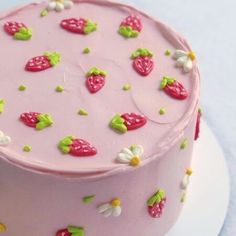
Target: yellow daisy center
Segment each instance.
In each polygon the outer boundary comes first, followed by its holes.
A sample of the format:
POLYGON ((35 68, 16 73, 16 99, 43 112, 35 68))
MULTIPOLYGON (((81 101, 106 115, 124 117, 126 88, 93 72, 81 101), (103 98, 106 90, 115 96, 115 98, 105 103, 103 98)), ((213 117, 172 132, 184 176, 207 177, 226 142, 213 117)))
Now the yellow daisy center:
POLYGON ((111 202, 112 207, 116 207, 121 205, 121 200, 117 198, 115 200, 114 198, 111 202))
POLYGON ((6 226, 4 224, 0 223, 0 232, 5 232, 6 230, 6 226))
POLYGON ((193 172, 191 168, 189 168, 186 170, 186 174, 189 176, 191 176, 193 172))
POLYGON ((188 56, 193 62, 196 58, 196 54, 192 51, 191 50, 188 54, 188 56))
POLYGON ((139 166, 141 162, 141 160, 139 156, 134 156, 130 161, 130 165, 136 167, 134 166, 139 166))

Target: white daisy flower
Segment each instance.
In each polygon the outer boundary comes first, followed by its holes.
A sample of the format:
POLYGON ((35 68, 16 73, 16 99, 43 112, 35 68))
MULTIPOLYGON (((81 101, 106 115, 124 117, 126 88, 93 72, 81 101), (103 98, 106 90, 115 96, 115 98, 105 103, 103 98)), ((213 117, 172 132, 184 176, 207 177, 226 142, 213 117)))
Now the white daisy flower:
POLYGON ((184 177, 181 183, 181 186, 180 186, 183 191, 182 190, 181 201, 183 203, 186 201, 187 191, 190 181, 190 177, 192 174, 192 169, 188 168, 190 169, 187 169, 184 177))
POLYGON ((75 3, 71 0, 51 0, 48 4, 47 9, 48 11, 52 11, 54 10, 58 12, 60 12, 64 10, 64 9, 68 9, 72 8, 72 7, 74 4, 75 3))
POLYGON ((188 168, 190 169, 187 169, 184 177, 181 183, 181 189, 186 190, 188 188, 190 180, 190 176, 192 175, 192 169, 188 168))
POLYGON ((143 154, 144 150, 142 146, 140 145, 133 145, 129 148, 123 148, 119 153, 116 159, 119 163, 129 164, 130 165, 135 167, 140 165, 141 161, 141 157, 143 154))
POLYGON ((4 132, 0 131, 0 146, 8 146, 11 142, 11 138, 3 133, 4 132))
POLYGON ((183 71, 186 72, 186 73, 191 71, 193 67, 193 62, 196 58, 196 56, 194 52, 192 51, 187 52, 182 50, 176 50, 173 56, 173 58, 177 61, 176 65, 179 67, 183 67, 183 71))
POLYGON ((106 203, 101 205, 97 208, 99 213, 104 215, 105 217, 114 216, 112 217, 117 217, 121 215, 122 210, 120 204, 121 206, 121 200, 118 198, 113 199, 110 203, 106 203))

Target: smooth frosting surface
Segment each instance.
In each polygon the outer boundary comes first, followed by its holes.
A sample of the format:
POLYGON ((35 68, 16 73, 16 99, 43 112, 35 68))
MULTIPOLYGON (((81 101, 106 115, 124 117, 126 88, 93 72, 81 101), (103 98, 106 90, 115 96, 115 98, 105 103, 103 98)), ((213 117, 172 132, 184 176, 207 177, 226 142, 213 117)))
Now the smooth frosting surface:
POLYGON ((115 172, 133 167, 115 162, 115 160, 120 150, 133 144, 143 145, 142 165, 161 156, 171 148, 179 138, 182 132, 189 122, 197 106, 199 93, 199 74, 195 63, 191 73, 183 73, 181 69, 175 66, 175 60, 164 54, 168 48, 173 52, 178 48, 190 52, 190 48, 182 37, 167 26, 128 6, 107 1, 81 0, 76 2, 73 8, 60 13, 52 12, 45 17, 40 17, 40 13, 45 7, 46 3, 32 4, 7 14, 0 15, 1 55, 3 59, 0 63, 1 78, 0 83, 0 98, 5 100, 5 110, 0 116, 0 129, 7 135, 11 137, 12 142, 6 147, 0 147, 0 157, 26 168, 44 172, 69 173, 78 173, 86 175, 91 175, 97 173, 115 172), (62 154, 57 147, 60 140, 68 134, 86 140, 95 146, 98 152, 96 156, 79 158, 62 154), (116 113, 122 114, 132 112, 147 116, 147 124, 141 128, 122 134, 115 133, 109 126, 109 122, 116 113), (61 62, 56 66, 48 70, 36 73, 26 72, 24 67, 28 60, 36 56, 43 55, 45 51, 59 52, 61 56, 61 62), (154 53, 153 59, 156 64, 150 76, 142 77, 133 68, 130 56, 138 48, 147 48, 154 53), (98 24, 97 31, 85 36, 71 33, 64 30, 60 27, 60 23, 64 18, 81 17, 92 20, 98 24), (19 119, 20 114, 30 111, 51 114, 54 120, 53 125, 44 130, 37 131, 24 125, 19 119), (189 94, 188 98, 182 101, 171 98, 159 89, 163 76, 170 76, 175 78, 184 85, 189 94), (138 38, 124 39, 118 32, 121 21, 131 14, 139 15, 142 21, 143 29, 138 38), (2 27, 6 21, 16 21, 23 22, 34 31, 31 39, 27 41, 17 41, 8 36, 2 27), (91 94, 86 87, 86 71, 95 66, 108 72, 105 85, 97 94, 91 94), (78 116, 78 111, 83 108, 88 112, 88 116, 78 116), (21 150, 26 145, 30 145, 32 151, 26 153, 21 150), (55 92, 55 88, 60 85, 65 89, 62 93, 55 92), (128 92, 122 89, 125 84, 130 84, 131 88, 128 92), (23 84, 28 88, 24 91, 19 91, 18 87, 23 84), (166 111, 165 115, 159 115, 159 110, 164 107, 166 111), (92 52, 83 55, 84 48, 89 48, 92 52))

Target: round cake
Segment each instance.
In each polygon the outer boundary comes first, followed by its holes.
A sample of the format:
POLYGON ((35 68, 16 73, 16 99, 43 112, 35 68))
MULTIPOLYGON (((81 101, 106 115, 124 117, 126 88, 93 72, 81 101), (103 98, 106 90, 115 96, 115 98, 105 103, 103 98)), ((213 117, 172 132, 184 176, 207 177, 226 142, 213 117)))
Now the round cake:
POLYGON ((130 6, 106 0, 53 0, 41 3, 34 3, 0 14, 1 55, 0 68, 1 73, 0 86, 0 233, 7 236, 163 236, 175 223, 187 198, 187 191, 192 172, 191 165, 193 145, 199 134, 200 112, 198 108, 199 98, 200 78, 195 55, 184 38, 167 25, 130 6))

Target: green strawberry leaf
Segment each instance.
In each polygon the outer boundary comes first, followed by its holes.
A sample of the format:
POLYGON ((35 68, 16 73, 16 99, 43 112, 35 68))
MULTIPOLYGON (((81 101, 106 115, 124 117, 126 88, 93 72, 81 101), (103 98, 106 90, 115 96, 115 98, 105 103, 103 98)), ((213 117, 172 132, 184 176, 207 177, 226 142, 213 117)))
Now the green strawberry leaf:
POLYGON ((37 130, 41 130, 52 125, 53 123, 53 118, 48 114, 41 114, 37 116, 38 121, 39 121, 36 126, 36 128, 37 130))
POLYGON ((164 76, 161 82, 160 87, 162 89, 163 89, 168 85, 173 85, 173 83, 177 80, 175 78, 167 77, 169 76, 164 76))
POLYGON ((84 29, 84 33, 87 34, 91 33, 97 30, 97 24, 91 21, 92 20, 87 20, 86 25, 84 29))
POLYGON ((75 139, 71 136, 69 136, 61 140, 61 143, 64 145, 71 145, 73 143, 73 139, 75 139))
POLYGON ((136 50, 131 56, 132 59, 136 59, 138 57, 142 56, 153 57, 154 54, 149 50, 145 48, 140 48, 136 50))
POLYGON ((165 76, 164 77, 167 81, 168 86, 169 85, 172 85, 176 80, 176 79, 171 77, 165 76))
POLYGON ((153 206, 157 201, 157 195, 153 195, 152 197, 148 199, 147 204, 149 206, 153 206))
POLYGON ((107 76, 107 72, 99 69, 96 67, 92 67, 87 73, 86 75, 87 77, 92 75, 96 75, 107 76))
POLYGON ((48 59, 49 60, 51 65, 54 66, 58 64, 60 62, 61 58, 60 54, 56 52, 51 52, 53 53, 47 52, 44 53, 44 54, 48 59))
POLYGON ((139 32, 134 30, 129 26, 125 27, 127 26, 121 26, 119 29, 119 33, 126 38, 136 38, 139 34, 139 32))
POLYGON ((62 152, 66 154, 70 152, 70 147, 66 146, 61 146, 60 149, 62 152))
POLYGON ((27 28, 23 27, 18 30, 20 31, 14 34, 14 39, 19 40, 29 40, 32 36, 32 29, 27 28))
POLYGON ((161 189, 159 190, 153 195, 148 199, 147 204, 148 206, 152 206, 156 203, 160 203, 163 198, 164 200, 165 196, 165 191, 161 189))
POLYGON ((84 228, 80 227, 72 226, 68 226, 67 228, 68 232, 72 234, 72 236, 84 236, 85 235, 85 231, 84 228))
POLYGON ((168 82, 166 78, 164 76, 161 82, 160 87, 162 89, 163 89, 167 86, 167 82, 168 82))
POLYGON ((165 191, 161 189, 158 191, 158 195, 162 198, 161 199, 165 198, 165 191))
POLYGON ((74 137, 72 136, 68 136, 64 138, 59 142, 58 148, 61 150, 62 153, 66 154, 70 152, 70 147, 69 147, 73 142, 74 137))
POLYGON ((132 30, 131 35, 132 38, 134 38, 138 37, 139 33, 138 31, 132 30))
POLYGON ((112 118, 112 119, 110 123, 110 127, 120 132, 120 133, 124 133, 127 132, 127 128, 124 124, 125 120, 118 114, 116 115, 112 118))

